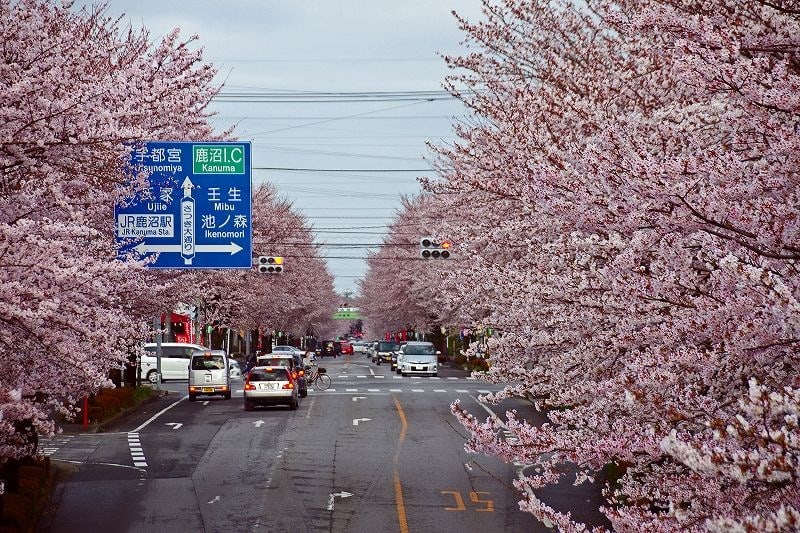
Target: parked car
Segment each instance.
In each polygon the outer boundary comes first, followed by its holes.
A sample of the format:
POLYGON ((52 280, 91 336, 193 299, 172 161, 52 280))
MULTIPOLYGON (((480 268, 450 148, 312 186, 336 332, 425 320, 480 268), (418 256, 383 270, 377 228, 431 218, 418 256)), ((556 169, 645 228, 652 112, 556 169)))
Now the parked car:
POLYGON ((366 348, 365 346, 365 342, 360 340, 355 340, 357 341, 352 342, 353 352, 354 354, 359 353, 359 354, 364 353, 366 348))
POLYGON ((302 355, 306 352, 299 348, 293 346, 287 345, 279 345, 272 348, 272 353, 285 353, 298 354, 302 355))
POLYGON ((297 354, 281 353, 273 353, 260 356, 257 359, 257 365, 262 366, 283 366, 289 368, 297 385, 299 397, 306 397, 308 392, 307 385, 307 380, 305 376, 305 365, 302 356, 297 354))
MULTIPOLYGON (((161 372, 161 381, 172 380, 188 380, 190 357, 197 350, 208 350, 201 345, 185 343, 162 343, 161 372)), ((154 384, 158 381, 157 372, 156 343, 148 343, 143 346, 146 353, 140 359, 140 377, 154 384)))
POLYGON ((204 349, 197 350, 191 355, 188 373, 188 396, 190 402, 194 402, 199 395, 218 395, 227 400, 231 400, 231 392, 229 368, 227 353, 223 350, 216 350, 204 349))
POLYGON ((317 350, 316 355, 319 357, 333 356, 334 358, 341 354, 341 346, 339 341, 323 341, 317 350))
POLYGON ((438 356, 440 353, 431 342, 409 341, 405 346, 397 362, 398 368, 398 372, 404 376, 412 374, 428 374, 432 376, 438 376, 438 356))
POLYGON ((257 406, 284 404, 288 405, 291 409, 297 409, 299 405, 299 396, 298 389, 291 375, 290 369, 284 366, 255 366, 247 375, 243 390, 245 411, 251 411, 257 406))
POLYGON ((392 354, 398 347, 394 341, 378 341, 375 351, 372 357, 372 362, 373 362, 379 365, 383 362, 387 362, 391 363, 392 354))

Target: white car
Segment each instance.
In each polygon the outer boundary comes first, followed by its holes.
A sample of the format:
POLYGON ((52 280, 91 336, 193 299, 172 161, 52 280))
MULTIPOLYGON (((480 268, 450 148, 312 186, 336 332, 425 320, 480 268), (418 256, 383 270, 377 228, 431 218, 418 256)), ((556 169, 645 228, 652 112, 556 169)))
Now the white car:
POLYGON ((416 374, 424 374, 434 376, 438 376, 438 356, 440 352, 436 350, 434 345, 430 342, 410 341, 403 346, 402 354, 397 361, 397 371, 404 376, 416 374))
MULTIPOLYGON (((202 345, 183 343, 162 343, 161 372, 161 381, 172 380, 188 380, 190 357, 197 350, 208 350, 202 345)), ((149 381, 154 384, 158 382, 156 350, 158 346, 154 343, 148 343, 144 345, 145 355, 141 356, 140 367, 140 377, 149 381)))
POLYGON ((279 345, 272 348, 272 353, 279 354, 283 354, 287 353, 292 354, 298 354, 305 357, 305 350, 291 346, 287 345, 279 345))

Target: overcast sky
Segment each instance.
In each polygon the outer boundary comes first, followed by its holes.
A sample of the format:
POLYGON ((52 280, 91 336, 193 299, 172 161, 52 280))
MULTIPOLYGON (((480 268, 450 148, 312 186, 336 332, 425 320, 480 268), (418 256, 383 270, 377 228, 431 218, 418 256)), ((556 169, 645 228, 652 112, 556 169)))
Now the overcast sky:
POLYGON ((177 26, 185 36, 197 34, 206 59, 217 66, 227 94, 247 92, 257 95, 213 104, 219 114, 214 124, 221 130, 235 124, 238 138, 253 141, 253 182, 270 181, 313 225, 339 292, 356 290, 356 280, 364 275, 369 244, 379 243, 400 202, 400 195, 420 191, 415 177, 427 174, 425 140, 446 141, 452 138, 452 119, 465 113, 459 102, 444 98, 428 102, 418 91, 440 91, 447 70, 438 53, 458 53, 463 37, 451 12, 455 10, 473 21, 480 16, 480 0, 302 0, 234 0, 220 1, 110 0, 110 14, 125 15, 134 27, 148 27, 154 40, 177 26), (368 93, 354 102, 340 96, 299 96, 302 92, 368 93), (391 96, 376 94, 382 92, 401 93, 391 96))

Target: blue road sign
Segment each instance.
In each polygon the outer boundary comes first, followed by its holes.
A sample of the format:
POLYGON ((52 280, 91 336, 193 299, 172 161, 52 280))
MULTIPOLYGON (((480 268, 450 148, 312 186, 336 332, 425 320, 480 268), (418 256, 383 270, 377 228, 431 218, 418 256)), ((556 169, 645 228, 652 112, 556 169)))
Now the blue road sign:
POLYGON ((247 142, 147 142, 131 154, 130 170, 149 172, 149 186, 133 198, 115 205, 116 241, 120 260, 133 250, 145 255, 158 254, 157 259, 149 264, 150 268, 175 269, 221 269, 252 268, 251 169, 251 144, 247 142))

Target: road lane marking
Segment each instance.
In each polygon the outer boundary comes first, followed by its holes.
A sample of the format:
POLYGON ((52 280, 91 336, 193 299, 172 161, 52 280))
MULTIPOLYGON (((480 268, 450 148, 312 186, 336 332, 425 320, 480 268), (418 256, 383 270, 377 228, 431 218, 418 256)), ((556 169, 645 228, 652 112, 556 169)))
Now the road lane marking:
POLYGON ((407 420, 403 409, 398 399, 393 397, 396 408, 401 421, 401 431, 398 440, 394 461, 394 484, 396 504, 400 533, 408 533, 408 524, 404 504, 402 487, 398 469, 400 449, 405 437, 408 426, 407 420))
POLYGON ((309 419, 313 410, 316 397, 312 394, 312 399, 310 405, 307 410, 305 417, 307 419, 309 419))
POLYGON ((188 395, 187 395, 180 398, 162 410, 155 414, 141 425, 130 432, 136 434, 160 416, 167 411, 172 408, 180 402, 188 398, 188 395))

